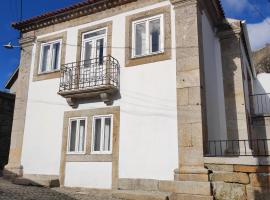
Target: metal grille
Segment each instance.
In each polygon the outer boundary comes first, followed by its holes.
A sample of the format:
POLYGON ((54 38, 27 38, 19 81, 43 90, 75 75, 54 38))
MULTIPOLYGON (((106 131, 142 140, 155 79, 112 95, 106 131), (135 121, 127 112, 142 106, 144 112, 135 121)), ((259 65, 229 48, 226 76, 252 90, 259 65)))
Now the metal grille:
POLYGON ((113 86, 119 89, 120 75, 120 66, 118 61, 114 57, 110 56, 106 56, 98 58, 76 62, 66 64, 61 67, 61 72, 60 85, 59 92, 70 91, 80 90, 93 89, 97 88, 104 86, 113 86))
POLYGON ((206 157, 224 157, 243 156, 268 156, 270 155, 269 148, 270 143, 270 139, 255 139, 253 140, 214 140, 208 141, 206 157))
POLYGON ((258 115, 265 115, 270 114, 270 93, 267 93, 263 94, 259 94, 251 95, 250 97, 251 102, 253 105, 252 110, 253 114, 258 115))

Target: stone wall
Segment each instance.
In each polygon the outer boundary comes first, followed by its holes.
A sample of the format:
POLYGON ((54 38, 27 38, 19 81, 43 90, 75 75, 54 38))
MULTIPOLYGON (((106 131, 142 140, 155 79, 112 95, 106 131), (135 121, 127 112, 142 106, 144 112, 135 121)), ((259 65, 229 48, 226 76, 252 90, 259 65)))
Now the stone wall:
POLYGON ((210 177, 211 185, 212 183, 213 194, 216 200, 265 200, 269 199, 270 195, 270 166, 259 166, 237 165, 230 165, 210 164, 206 164, 206 166, 211 172, 210 177))
POLYGON ((0 172, 3 168, 5 164, 6 165, 8 161, 9 149, 10 145, 10 141, 13 117, 14 105, 15 99, 15 95, 2 92, 0 92, 0 172))

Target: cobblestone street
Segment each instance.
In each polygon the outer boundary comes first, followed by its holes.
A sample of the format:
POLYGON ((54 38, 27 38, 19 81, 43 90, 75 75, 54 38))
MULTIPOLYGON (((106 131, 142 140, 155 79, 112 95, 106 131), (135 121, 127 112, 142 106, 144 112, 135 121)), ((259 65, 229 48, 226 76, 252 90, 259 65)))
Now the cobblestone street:
POLYGON ((108 191, 83 190, 66 188, 56 188, 52 189, 40 187, 26 186, 15 185, 10 182, 0 178, 0 200, 118 200, 114 198, 112 198, 112 194, 108 191))

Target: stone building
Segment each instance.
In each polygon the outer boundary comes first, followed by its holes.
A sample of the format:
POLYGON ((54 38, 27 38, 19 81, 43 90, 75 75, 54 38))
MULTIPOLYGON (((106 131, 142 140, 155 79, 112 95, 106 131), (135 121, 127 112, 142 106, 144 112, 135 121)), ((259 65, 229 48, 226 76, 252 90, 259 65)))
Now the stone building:
POLYGON ((15 99, 15 95, 10 93, 2 92, 0 90, 0 174, 2 174, 2 171, 4 167, 8 162, 9 153, 10 141, 12 125, 14 107, 15 99))
POLYGON ((5 168, 5 175, 15 177, 17 181, 27 179, 39 183, 59 181, 61 186, 94 188, 115 190, 115 196, 125 199, 192 199, 197 200, 224 199, 257 199, 269 194, 269 163, 269 157, 267 134, 259 137, 253 126, 254 117, 265 114, 255 109, 256 101, 250 96, 254 94, 254 82, 256 75, 251 56, 246 26, 244 22, 233 19, 225 19, 220 0, 88 0, 78 4, 13 24, 22 34, 20 41, 22 47, 18 78, 16 82, 16 98, 9 161, 5 168))

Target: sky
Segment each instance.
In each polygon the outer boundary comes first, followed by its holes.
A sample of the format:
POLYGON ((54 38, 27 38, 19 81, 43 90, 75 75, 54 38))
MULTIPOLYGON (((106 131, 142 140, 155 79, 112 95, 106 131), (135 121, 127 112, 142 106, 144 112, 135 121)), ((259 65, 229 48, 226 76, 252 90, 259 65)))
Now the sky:
MULTIPOLYGON (((251 44, 253 50, 259 49, 263 47, 268 43, 270 43, 270 0, 221 0, 226 16, 227 17, 245 20, 248 26, 249 35, 251 44)), ((15 48, 10 50, 1 47, 11 41, 13 45, 18 45, 18 41, 19 33, 11 27, 11 23, 20 19, 20 0, 5 0, 1 2, 0 9, 0 90, 4 90, 5 83, 19 64, 20 54, 19 49, 15 48)), ((23 0, 23 20, 34 16, 39 15, 45 12, 50 11, 70 5, 82 1, 80 0, 48 0, 44 1, 32 0, 23 0)))

